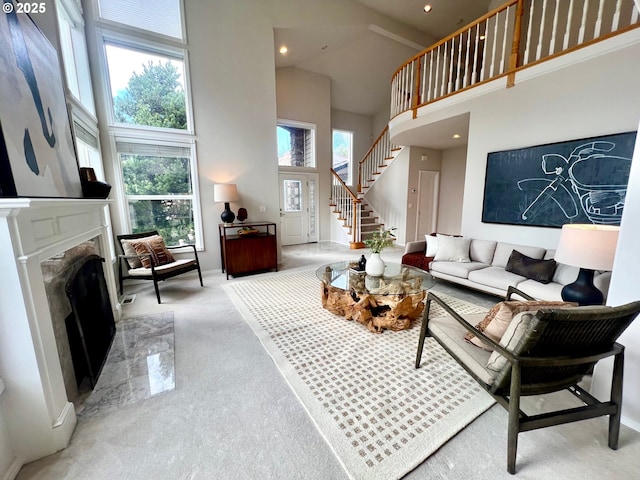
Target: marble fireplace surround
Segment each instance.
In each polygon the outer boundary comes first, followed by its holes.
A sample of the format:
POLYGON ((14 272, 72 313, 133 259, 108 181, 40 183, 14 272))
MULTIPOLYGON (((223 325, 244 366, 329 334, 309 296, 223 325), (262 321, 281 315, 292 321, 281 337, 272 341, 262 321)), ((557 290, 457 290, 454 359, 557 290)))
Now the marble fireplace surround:
MULTIPOLYGON (((51 318, 42 268, 43 262, 93 238, 103 256, 110 257, 111 247, 107 218, 108 200, 76 199, 12 198, 0 200, 0 378, 6 387, 0 398, 0 402, 9 440, 17 462, 23 464, 51 454, 67 446, 77 422, 73 403, 68 399, 51 318)), ((118 320, 120 311, 113 269, 108 261, 104 271, 114 316, 118 320)))

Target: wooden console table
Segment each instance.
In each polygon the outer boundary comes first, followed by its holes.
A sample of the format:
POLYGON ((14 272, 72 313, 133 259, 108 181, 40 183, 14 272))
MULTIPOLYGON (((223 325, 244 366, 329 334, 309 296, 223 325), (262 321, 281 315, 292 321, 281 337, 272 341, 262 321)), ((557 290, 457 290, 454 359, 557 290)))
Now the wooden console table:
POLYGON ((219 224, 220 247, 222 271, 226 273, 226 277, 258 272, 274 269, 277 271, 277 245, 276 224, 271 222, 253 222, 240 224, 219 224), (255 230, 257 232, 246 234, 239 234, 242 228, 255 230))

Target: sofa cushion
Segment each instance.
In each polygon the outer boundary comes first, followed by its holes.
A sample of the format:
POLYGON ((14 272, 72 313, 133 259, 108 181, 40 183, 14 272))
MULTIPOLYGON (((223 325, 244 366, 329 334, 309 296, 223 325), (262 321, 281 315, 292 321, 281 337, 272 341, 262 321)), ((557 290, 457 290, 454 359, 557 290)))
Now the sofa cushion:
POLYGON ((431 265, 430 270, 462 278, 468 278, 469 272, 487 267, 488 265, 484 263, 476 262, 433 262, 431 265))
POLYGON ((505 268, 506 271, 511 272, 542 283, 547 284, 551 281, 556 268, 556 264, 555 260, 551 259, 546 260, 534 259, 523 254, 517 250, 513 250, 511 255, 505 268))
POLYGON ((556 270, 553 277, 553 281, 562 285, 566 285, 574 282, 577 278, 579 272, 579 268, 560 263, 557 263, 556 270))
POLYGON ((545 284, 530 279, 528 279, 518 284, 517 288, 523 292, 537 299, 541 299, 553 301, 558 301, 562 300, 561 293, 563 285, 555 282, 552 282, 545 284))
POLYGON ((435 257, 438 250, 438 240, 437 236, 428 234, 424 236, 426 245, 424 255, 427 257, 435 257))
POLYGON ((139 257, 143 268, 150 268, 152 264, 155 266, 163 265, 174 262, 175 259, 166 247, 162 236, 158 236, 154 237, 132 240, 131 244, 137 255, 151 255, 151 257, 147 256, 139 257))
POLYGON ((470 262, 469 251, 471 239, 462 237, 457 237, 437 234, 438 248, 435 256, 434 261, 470 262))
POLYGON ((487 240, 482 240, 472 239, 470 245, 470 257, 471 261, 475 261, 488 264, 491 264, 495 251, 497 245, 497 241, 487 240))
POLYGON ((477 283, 488 286, 500 289, 506 292, 509 286, 516 286, 521 282, 527 278, 510 272, 506 272, 503 267, 490 266, 486 268, 473 271, 469 273, 468 279, 477 283))
POLYGON ((505 268, 513 250, 516 249, 520 252, 534 259, 542 259, 545 253, 545 248, 526 246, 513 244, 502 242, 498 242, 491 265, 497 267, 505 268))

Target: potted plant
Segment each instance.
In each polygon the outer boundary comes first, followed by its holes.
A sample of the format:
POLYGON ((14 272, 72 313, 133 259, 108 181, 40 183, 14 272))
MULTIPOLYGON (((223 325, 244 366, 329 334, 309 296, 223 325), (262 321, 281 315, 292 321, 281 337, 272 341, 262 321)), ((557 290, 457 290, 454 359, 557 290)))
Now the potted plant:
POLYGON ((365 270, 368 275, 375 276, 380 276, 384 274, 385 262, 381 259, 380 254, 384 248, 393 246, 396 239, 392 232, 396 227, 388 230, 382 229, 373 232, 372 236, 364 241, 365 244, 372 252, 370 257, 366 264, 365 270))

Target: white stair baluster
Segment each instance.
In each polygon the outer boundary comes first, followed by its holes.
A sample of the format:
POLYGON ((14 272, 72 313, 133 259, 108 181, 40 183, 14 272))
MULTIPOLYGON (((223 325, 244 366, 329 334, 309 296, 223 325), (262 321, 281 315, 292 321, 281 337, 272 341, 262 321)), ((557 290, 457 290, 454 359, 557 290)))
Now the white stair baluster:
POLYGON ((600 36, 602 25, 602 20, 604 4, 604 0, 600 0, 598 10, 597 19, 595 24, 594 33, 594 38, 598 38, 600 36))
POLYGON ((531 49, 531 41, 533 26, 533 14, 535 7, 535 0, 532 0, 529 13, 529 20, 527 28, 527 37, 525 50, 523 60, 523 65, 529 64, 529 53, 531 49))
POLYGON ((581 21, 581 26, 579 30, 578 40, 578 44, 582 44, 584 41, 586 30, 586 23, 589 4, 589 0, 584 0, 582 16, 581 21))
POLYGON ((563 46, 563 50, 566 50, 569 46, 570 37, 571 31, 571 27, 573 16, 573 12, 574 0, 570 0, 567 16, 567 19, 565 25, 566 30, 564 36, 563 46))
POLYGON ((547 0, 543 0, 542 13, 540 25, 540 29, 539 33, 537 46, 536 51, 536 56, 535 60, 539 60, 542 56, 543 38, 544 37, 546 18, 547 0))
POLYGON ((549 55, 552 55, 555 51, 556 38, 558 25, 559 9, 559 0, 555 0, 555 8, 551 36, 549 48, 549 55))

